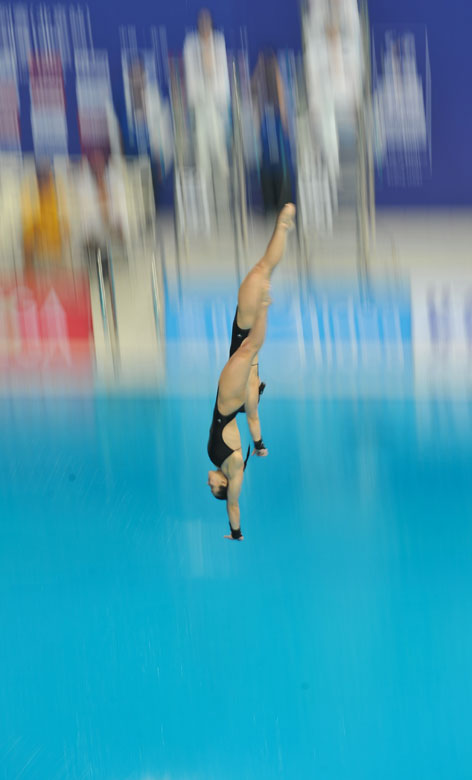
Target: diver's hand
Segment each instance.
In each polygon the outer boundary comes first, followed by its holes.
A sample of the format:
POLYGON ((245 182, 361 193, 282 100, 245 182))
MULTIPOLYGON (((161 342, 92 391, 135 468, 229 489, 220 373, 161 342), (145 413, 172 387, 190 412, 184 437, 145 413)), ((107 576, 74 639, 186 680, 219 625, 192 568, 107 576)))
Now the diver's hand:
POLYGON ((266 457, 269 453, 269 452, 267 448, 263 448, 259 449, 258 448, 254 448, 252 455, 256 455, 259 457, 266 457))

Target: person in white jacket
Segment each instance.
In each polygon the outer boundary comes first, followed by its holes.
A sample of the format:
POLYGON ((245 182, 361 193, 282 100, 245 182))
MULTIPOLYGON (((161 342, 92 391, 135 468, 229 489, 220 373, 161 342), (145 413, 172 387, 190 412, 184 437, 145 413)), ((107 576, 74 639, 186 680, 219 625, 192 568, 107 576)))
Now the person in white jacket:
POLYGON ((337 198, 338 179, 340 171, 340 161, 338 127, 336 119, 336 104, 331 75, 329 52, 326 39, 321 33, 313 34, 311 29, 307 29, 305 41, 305 71, 308 107, 314 148, 317 156, 319 154, 323 166, 327 172, 334 209, 337 198))
POLYGON ((228 175, 227 137, 230 113, 230 87, 225 40, 223 34, 214 30, 211 15, 207 10, 201 10, 198 20, 198 32, 189 33, 186 37, 183 52, 187 100, 193 121, 195 134, 196 158, 197 166, 202 174, 207 177, 211 175, 213 164, 224 177, 228 175))
POLYGON ((329 73, 329 78, 337 114, 342 117, 354 116, 361 96, 363 72, 362 34, 357 0, 311 0, 308 7, 307 20, 308 36, 316 47, 325 46, 329 73))

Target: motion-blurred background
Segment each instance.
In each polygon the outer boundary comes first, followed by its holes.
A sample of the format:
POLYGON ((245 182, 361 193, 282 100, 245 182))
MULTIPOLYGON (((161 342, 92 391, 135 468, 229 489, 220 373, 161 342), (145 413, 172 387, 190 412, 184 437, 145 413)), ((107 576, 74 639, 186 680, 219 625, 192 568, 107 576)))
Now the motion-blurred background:
POLYGON ((227 3, 204 10, 196 4, 116 5, 111 19, 108 6, 2 6, 0 21, 0 150, 2 387, 73 387, 166 387, 165 342, 196 340, 210 319, 210 342, 227 339, 237 283, 262 250, 279 206, 288 200, 297 200, 298 230, 280 276, 298 313, 287 314, 286 335, 303 338, 300 323, 309 320, 310 362, 322 360, 323 370, 341 352, 357 363, 366 350, 377 362, 393 351, 416 365, 440 344, 441 359, 431 358, 438 368, 455 354, 468 355, 468 213, 472 159, 469 140, 472 115, 465 95, 472 68, 467 43, 467 6, 455 0, 445 15, 439 4, 375 2, 358 7, 355 0, 314 0, 301 6, 227 3), (228 291, 228 304, 212 293, 215 283, 228 291))
MULTIPOLYGON (((470 607, 472 405, 472 323, 471 218, 472 196, 471 3, 465 0, 308 0, 304 2, 214 0, 205 11, 196 0, 95 2, 91 5, 0 4, 0 779, 5 780, 306 780, 471 779, 472 637, 470 607), (218 376, 227 358, 239 282, 264 251, 280 207, 291 199, 297 206, 296 226, 273 280, 273 304, 259 370, 267 387, 260 408, 268 459, 250 459, 240 498, 244 544, 224 543, 225 509, 208 494, 206 446, 218 376)), ((240 415, 243 449, 249 436, 240 415)))

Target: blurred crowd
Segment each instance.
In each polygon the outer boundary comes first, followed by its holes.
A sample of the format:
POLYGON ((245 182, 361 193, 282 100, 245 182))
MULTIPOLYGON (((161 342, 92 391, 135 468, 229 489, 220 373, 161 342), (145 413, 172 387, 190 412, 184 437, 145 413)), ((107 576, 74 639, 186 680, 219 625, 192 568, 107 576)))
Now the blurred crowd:
POLYGON ((163 203, 166 190, 173 192, 175 202, 193 187, 197 222, 209 230, 213 205, 218 203, 218 190, 232 191, 234 166, 241 164, 253 198, 266 212, 277 211, 283 203, 296 197, 297 175, 311 188, 313 218, 318 227, 329 227, 336 207, 340 172, 340 139, 344 131, 355 135, 363 91, 364 49, 357 0, 309 0, 303 10, 303 50, 300 58, 291 52, 263 49, 251 69, 247 50, 228 54, 224 33, 216 29, 209 11, 200 11, 196 29, 186 35, 181 56, 167 59, 165 72, 158 74, 144 53, 128 52, 124 69, 124 103, 122 108, 111 99, 105 102, 106 132, 97 129, 97 142, 93 143, 93 128, 80 126, 82 153, 80 160, 54 155, 33 159, 4 154, 0 167, 0 261, 3 269, 29 270, 44 266, 84 263, 97 249, 115 243, 122 247, 133 245, 152 223, 154 211, 163 203))

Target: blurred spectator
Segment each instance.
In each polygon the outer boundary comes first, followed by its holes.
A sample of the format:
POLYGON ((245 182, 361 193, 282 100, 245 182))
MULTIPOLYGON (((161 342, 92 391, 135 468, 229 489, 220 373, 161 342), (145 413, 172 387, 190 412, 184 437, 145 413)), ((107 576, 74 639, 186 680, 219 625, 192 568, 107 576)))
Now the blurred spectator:
POLYGON ((36 167, 36 181, 33 185, 29 184, 25 187, 22 198, 23 243, 24 252, 25 270, 30 270, 37 263, 52 262, 61 263, 69 230, 66 216, 64 212, 64 199, 61 199, 56 187, 52 167, 49 161, 41 161, 36 167))
POLYGON ((337 208, 337 192, 340 169, 339 135, 341 126, 351 134, 356 128, 356 117, 362 90, 363 64, 361 28, 357 0, 309 0, 305 23, 304 35, 305 49, 305 67, 308 103, 315 149, 320 156, 322 166, 326 169, 330 187, 333 210, 337 208))
POLYGON ((307 43, 311 39, 316 47, 321 47, 323 51, 318 59, 320 65, 324 58, 325 71, 324 78, 328 78, 338 118, 354 118, 361 94, 363 70, 362 39, 360 20, 357 0, 310 0, 307 21, 308 28, 307 43))
POLYGON ((186 36, 183 52, 186 84, 187 99, 193 122, 195 137, 197 167, 204 176, 208 177, 212 174, 214 165, 225 178, 228 174, 227 136, 230 116, 230 87, 225 40, 222 33, 214 31, 211 15, 207 10, 201 10, 198 20, 198 32, 190 33, 186 36))
POLYGON ((378 80, 374 98, 374 121, 376 154, 381 165, 388 151, 396 153, 410 153, 410 165, 417 155, 427 148, 428 138, 426 112, 422 80, 417 68, 415 44, 413 36, 407 35, 400 39, 386 38, 386 50, 383 57, 383 73, 378 80))
POLYGON ((137 57, 129 63, 128 74, 130 109, 127 121, 127 131, 124 135, 124 151, 127 156, 149 155, 151 160, 151 167, 155 200, 157 205, 161 184, 171 168, 173 160, 173 135, 172 120, 169 103, 162 96, 156 80, 151 80, 146 70, 145 64, 141 58, 137 57))
POLYGON ((253 100, 256 114, 256 125, 260 138, 261 159, 260 164, 261 187, 266 212, 277 211, 291 198, 290 168, 289 164, 290 152, 288 134, 288 123, 283 83, 276 55, 273 50, 269 49, 260 54, 253 76, 252 83, 253 100))
POLYGON ((21 211, 21 188, 22 166, 19 158, 15 155, 2 155, 0 160, 0 270, 6 270, 14 267, 17 254, 21 247, 22 218, 21 211))
POLYGON ((305 30, 305 67, 308 105, 315 139, 325 156, 330 160, 332 169, 337 169, 339 156, 334 94, 331 76, 328 45, 324 27, 313 26, 313 20, 308 18, 305 30))
POLYGON ((80 243, 93 253, 100 247, 105 254, 108 243, 115 241, 121 243, 127 240, 129 233, 129 226, 125 185, 122 173, 121 160, 117 158, 110 158, 101 148, 88 153, 87 157, 83 158, 81 168, 76 180, 80 243))
POLYGON ((363 49, 361 28, 357 0, 331 0, 330 11, 331 18, 328 28, 328 43, 330 54, 332 81, 334 90, 335 102, 338 120, 354 120, 361 96, 363 75, 363 49))

